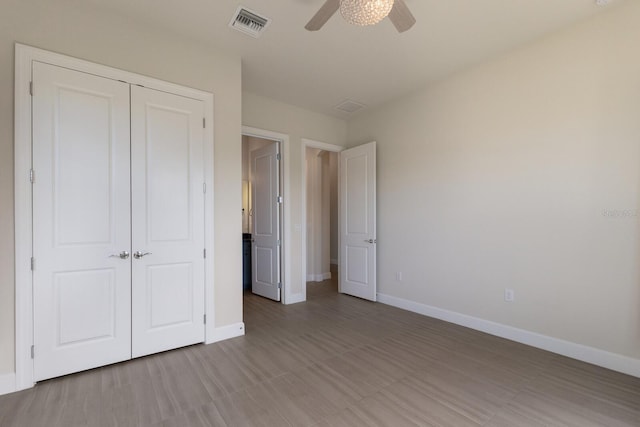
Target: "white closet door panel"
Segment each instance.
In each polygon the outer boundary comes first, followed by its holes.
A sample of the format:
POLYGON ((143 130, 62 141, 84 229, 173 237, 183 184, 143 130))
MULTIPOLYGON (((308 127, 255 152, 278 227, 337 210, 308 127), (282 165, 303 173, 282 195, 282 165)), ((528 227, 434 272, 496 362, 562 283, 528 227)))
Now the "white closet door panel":
POLYGON ((131 355, 130 338, 130 260, 111 256, 130 249, 130 218, 129 85, 123 83, 46 64, 35 62, 33 66, 34 95, 33 100, 33 166, 36 181, 33 186, 34 323, 35 360, 34 368, 37 381, 128 359, 131 355))
POLYGON ((132 354, 136 357, 204 341, 204 212, 203 130, 204 102, 145 88, 133 86, 131 100, 132 118, 132 250, 146 255, 133 259, 132 318, 133 349, 132 354))

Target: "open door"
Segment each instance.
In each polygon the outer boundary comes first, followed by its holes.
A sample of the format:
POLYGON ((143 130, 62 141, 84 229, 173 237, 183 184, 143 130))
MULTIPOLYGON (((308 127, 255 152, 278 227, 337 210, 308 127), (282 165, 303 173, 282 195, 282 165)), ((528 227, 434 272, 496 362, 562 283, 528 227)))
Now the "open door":
POLYGON ((357 147, 345 150, 340 153, 340 175, 339 179, 340 193, 339 217, 340 227, 340 259, 339 288, 340 292, 376 302, 376 157, 376 143, 372 142, 357 147))
POLYGON ((281 262, 280 211, 281 201, 280 192, 279 143, 274 143, 251 152, 251 195, 253 216, 252 225, 252 293, 278 301, 281 297, 281 275, 280 266, 281 262))

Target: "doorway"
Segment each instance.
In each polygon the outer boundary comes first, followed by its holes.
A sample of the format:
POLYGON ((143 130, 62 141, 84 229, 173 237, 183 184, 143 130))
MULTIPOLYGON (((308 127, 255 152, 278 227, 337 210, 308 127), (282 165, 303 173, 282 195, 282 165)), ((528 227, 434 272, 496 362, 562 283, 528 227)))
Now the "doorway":
POLYGON ((338 253, 338 175, 338 153, 311 147, 306 147, 306 209, 307 252, 306 263, 306 277, 308 298, 332 291, 337 293, 338 253))
POLYGON ((253 135, 242 135, 242 176, 243 272, 243 291, 248 292, 277 301, 282 301, 283 275, 282 270, 283 224, 283 202, 281 157, 281 141, 253 135))
POLYGON ((313 298, 320 295, 324 295, 338 292, 339 247, 339 212, 338 208, 339 160, 339 153, 344 147, 308 140, 303 140, 303 218, 305 222, 303 241, 304 252, 303 257, 304 266, 303 273, 303 280, 306 284, 307 298, 313 298))

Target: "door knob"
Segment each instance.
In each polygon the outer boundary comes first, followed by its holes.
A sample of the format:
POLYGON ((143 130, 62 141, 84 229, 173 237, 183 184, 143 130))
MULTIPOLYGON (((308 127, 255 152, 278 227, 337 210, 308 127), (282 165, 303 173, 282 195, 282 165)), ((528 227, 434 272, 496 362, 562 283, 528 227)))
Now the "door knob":
POLYGON ((122 252, 118 254, 114 254, 108 256, 110 257, 118 257, 122 259, 128 259, 130 255, 128 251, 122 251, 122 252))
POLYGON ((133 255, 135 259, 140 259, 145 256, 148 255, 153 254, 150 252, 144 252, 136 251, 133 255))
POLYGON ((363 240, 367 243, 374 244, 372 243, 377 243, 377 239, 369 239, 367 240, 363 240))

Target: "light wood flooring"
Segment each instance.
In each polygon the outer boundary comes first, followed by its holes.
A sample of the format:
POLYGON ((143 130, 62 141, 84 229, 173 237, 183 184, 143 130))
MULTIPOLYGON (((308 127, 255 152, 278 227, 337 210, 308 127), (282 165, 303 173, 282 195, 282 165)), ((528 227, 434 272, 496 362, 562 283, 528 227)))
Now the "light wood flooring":
POLYGON ((640 426, 640 380, 580 362, 416 314, 338 294, 334 280, 308 286, 308 302, 287 307, 249 294, 243 298, 247 335, 208 346, 194 346, 44 382, 29 390, 0 397, 0 425, 25 427, 122 426, 431 426, 608 426, 640 426))

